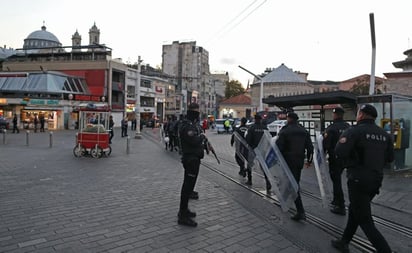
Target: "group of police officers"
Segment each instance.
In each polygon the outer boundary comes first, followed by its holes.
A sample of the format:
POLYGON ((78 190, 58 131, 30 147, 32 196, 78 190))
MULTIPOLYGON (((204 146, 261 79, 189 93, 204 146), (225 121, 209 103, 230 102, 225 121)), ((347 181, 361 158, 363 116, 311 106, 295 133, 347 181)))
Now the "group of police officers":
MULTIPOLYGON (((331 212, 341 215, 346 215, 345 203, 341 180, 341 174, 346 168, 349 201, 347 225, 341 238, 332 240, 332 246, 342 252, 349 252, 349 244, 359 225, 378 253, 391 252, 390 246, 382 235, 376 228, 373 221, 371 211, 371 202, 375 195, 379 193, 383 178, 383 170, 386 164, 391 163, 394 159, 393 142, 392 137, 375 123, 377 112, 375 107, 368 104, 360 105, 357 115, 357 125, 351 126, 343 121, 344 110, 340 107, 333 109, 333 122, 323 133, 323 141, 324 149, 328 156, 330 175, 333 185, 333 196, 331 212)), ((188 208, 188 202, 193 192, 199 172, 200 161, 204 156, 204 144, 207 139, 199 125, 199 106, 193 102, 188 108, 186 119, 182 120, 178 131, 181 149, 182 161, 184 169, 184 178, 181 191, 180 207, 178 214, 178 224, 194 227, 198 225, 193 219, 197 214, 188 208)), ((287 115, 287 124, 279 131, 276 143, 297 183, 299 184, 302 169, 306 163, 307 167, 311 165, 313 158, 313 147, 309 132, 298 123, 299 115, 290 111, 287 115)), ((243 137, 252 149, 257 147, 267 127, 263 124, 261 116, 256 114, 254 123, 250 128, 246 128, 246 119, 242 117, 240 126, 234 130, 243 137)), ((252 185, 252 173, 251 164, 246 164, 236 153, 235 158, 240 168, 239 175, 248 176, 247 184, 252 185)), ((295 201, 296 213, 290 218, 297 221, 307 219, 299 192, 295 201)), ((272 187, 266 177, 267 191, 272 187)), ((233 147, 234 138, 233 134, 230 143, 233 147)))

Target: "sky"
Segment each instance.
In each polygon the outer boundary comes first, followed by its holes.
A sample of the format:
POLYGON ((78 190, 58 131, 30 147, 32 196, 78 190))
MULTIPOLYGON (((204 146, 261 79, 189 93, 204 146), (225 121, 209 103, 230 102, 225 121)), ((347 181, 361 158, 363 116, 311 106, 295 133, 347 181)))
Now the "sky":
POLYGON ((100 31, 100 43, 112 48, 112 56, 134 64, 140 55, 144 63, 154 67, 161 66, 162 45, 168 45, 175 41, 185 42, 192 41, 209 52, 209 64, 211 73, 221 73, 228 72, 230 80, 239 80, 245 88, 248 82, 252 83, 253 76, 238 67, 239 65, 255 74, 261 74, 268 68, 278 68, 282 63, 292 70, 308 73, 308 80, 325 81, 342 81, 364 74, 371 74, 372 49, 369 14, 374 13, 376 41, 376 54, 375 75, 383 78, 383 73, 402 71, 391 64, 407 57, 402 53, 412 47, 411 0, 348 0, 344 1, 326 0, 154 0, 147 1, 137 0, 119 0, 115 1, 79 0, 15 0, 0 2, 0 45, 17 49, 22 48, 25 38, 32 32, 40 29, 44 21, 48 31, 54 34, 64 46, 71 46, 71 37, 77 29, 84 45, 89 43, 88 32, 95 22, 100 31))

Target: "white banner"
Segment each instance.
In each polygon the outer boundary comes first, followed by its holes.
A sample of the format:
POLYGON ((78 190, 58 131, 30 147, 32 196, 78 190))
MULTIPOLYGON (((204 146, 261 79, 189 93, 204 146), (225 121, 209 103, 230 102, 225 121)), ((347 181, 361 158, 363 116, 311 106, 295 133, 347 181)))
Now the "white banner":
POLYGON ((316 141, 314 147, 314 162, 316 174, 319 186, 321 196, 322 200, 322 206, 326 209, 329 205, 329 199, 331 199, 331 185, 328 166, 326 160, 325 154, 323 148, 323 137, 321 134, 317 136, 316 141))
POLYGON ((274 141, 272 141, 272 137, 269 131, 265 130, 264 134, 261 139, 259 145, 254 149, 256 157, 260 164, 262 169, 267 176, 268 179, 272 186, 272 189, 280 202, 281 207, 284 212, 287 212, 293 205, 294 207, 294 202, 298 195, 298 191, 299 187, 290 170, 279 149, 274 141))

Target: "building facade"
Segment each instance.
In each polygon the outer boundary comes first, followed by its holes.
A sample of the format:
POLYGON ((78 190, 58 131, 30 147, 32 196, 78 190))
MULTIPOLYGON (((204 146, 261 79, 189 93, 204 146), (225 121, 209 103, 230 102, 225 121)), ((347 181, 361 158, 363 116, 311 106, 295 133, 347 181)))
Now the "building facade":
POLYGON ((194 102, 198 103, 200 107, 200 111, 204 114, 203 116, 216 113, 216 95, 217 85, 222 85, 222 79, 210 74, 209 65, 209 52, 202 47, 197 46, 195 41, 189 42, 183 42, 175 41, 171 44, 167 45, 163 45, 162 52, 162 71, 171 78, 175 80, 176 86, 176 92, 180 97, 180 105, 177 107, 182 109, 178 114, 185 114, 189 103, 194 102))
MULTIPOLYGON (((125 111, 125 86, 127 66, 119 60, 111 58, 112 50, 104 45, 99 44, 100 31, 94 24, 89 31, 90 38, 89 45, 81 46, 81 37, 77 30, 72 37, 72 46, 61 46, 59 40, 43 26, 41 30, 31 33, 24 41, 23 49, 16 49, 16 53, 5 59, 2 63, 2 72, 35 72, 40 71, 44 73, 51 71, 56 71, 66 75, 81 78, 86 84, 88 88, 88 94, 73 94, 72 99, 69 99, 69 94, 60 95, 62 100, 67 100, 67 102, 76 101, 88 103, 106 103, 116 117, 121 117, 125 111)), ((65 122, 57 126, 58 128, 71 127, 68 123, 70 109, 62 109, 65 122)), ((17 110, 17 108, 13 108, 13 113, 20 114, 17 110)))

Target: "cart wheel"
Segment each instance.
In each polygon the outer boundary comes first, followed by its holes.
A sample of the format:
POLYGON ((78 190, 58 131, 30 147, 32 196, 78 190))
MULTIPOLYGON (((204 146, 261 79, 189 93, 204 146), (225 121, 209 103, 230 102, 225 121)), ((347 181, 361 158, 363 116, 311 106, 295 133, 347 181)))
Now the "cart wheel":
POLYGON ((73 153, 75 157, 80 157, 85 155, 85 150, 83 146, 81 145, 76 145, 73 150, 73 153))
POLYGON ((108 148, 109 149, 104 152, 106 156, 110 156, 110 155, 112 151, 112 149, 110 145, 109 144, 108 148))
POLYGON ((103 153, 102 147, 101 149, 98 145, 97 147, 93 148, 92 148, 90 152, 92 157, 94 158, 98 158, 102 157, 103 153))

